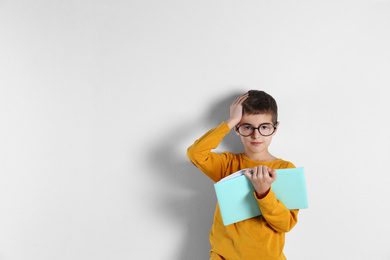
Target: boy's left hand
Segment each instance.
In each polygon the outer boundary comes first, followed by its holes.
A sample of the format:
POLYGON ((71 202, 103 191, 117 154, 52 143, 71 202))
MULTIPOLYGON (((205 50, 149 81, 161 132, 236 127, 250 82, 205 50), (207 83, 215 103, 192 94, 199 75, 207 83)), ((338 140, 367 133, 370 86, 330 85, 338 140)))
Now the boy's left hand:
POLYGON ((259 199, 264 198, 268 193, 270 189, 271 185, 277 178, 276 171, 264 165, 260 165, 258 166, 253 168, 253 170, 248 168, 245 172, 245 176, 250 179, 254 187, 256 192, 259 199))

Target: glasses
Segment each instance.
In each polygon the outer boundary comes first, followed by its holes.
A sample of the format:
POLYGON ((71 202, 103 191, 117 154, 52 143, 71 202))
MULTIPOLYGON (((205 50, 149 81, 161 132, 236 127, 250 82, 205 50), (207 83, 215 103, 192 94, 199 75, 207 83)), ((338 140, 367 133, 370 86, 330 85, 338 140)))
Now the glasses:
POLYGON ((263 123, 263 124, 256 128, 250 124, 243 124, 239 126, 236 127, 236 129, 241 136, 247 137, 252 135, 256 129, 257 129, 262 136, 269 136, 273 134, 275 132, 276 128, 273 124, 269 123, 263 123))

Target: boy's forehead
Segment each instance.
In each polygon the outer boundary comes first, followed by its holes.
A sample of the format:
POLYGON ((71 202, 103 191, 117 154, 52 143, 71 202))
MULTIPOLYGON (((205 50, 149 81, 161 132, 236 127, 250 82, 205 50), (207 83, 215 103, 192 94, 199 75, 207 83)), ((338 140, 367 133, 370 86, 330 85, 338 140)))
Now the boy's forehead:
POLYGON ((272 123, 272 115, 268 113, 264 114, 243 114, 242 118, 240 123, 242 124, 244 123, 248 123, 255 126, 264 123, 272 123))

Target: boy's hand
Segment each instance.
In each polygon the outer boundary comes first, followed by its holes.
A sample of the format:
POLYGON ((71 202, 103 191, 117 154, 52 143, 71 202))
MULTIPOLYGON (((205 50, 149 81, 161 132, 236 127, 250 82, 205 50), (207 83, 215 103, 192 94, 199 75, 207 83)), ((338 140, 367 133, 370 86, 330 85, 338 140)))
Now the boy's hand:
POLYGON ((230 128, 231 129, 241 121, 242 115, 242 103, 247 99, 249 94, 247 93, 246 93, 242 95, 235 100, 230 107, 230 117, 226 122, 230 128))
POLYGON ((260 199, 265 197, 268 193, 270 189, 271 185, 277 178, 276 171, 268 167, 263 165, 259 165, 252 170, 253 169, 247 169, 245 172, 245 176, 250 179, 255 189, 258 198, 260 199))

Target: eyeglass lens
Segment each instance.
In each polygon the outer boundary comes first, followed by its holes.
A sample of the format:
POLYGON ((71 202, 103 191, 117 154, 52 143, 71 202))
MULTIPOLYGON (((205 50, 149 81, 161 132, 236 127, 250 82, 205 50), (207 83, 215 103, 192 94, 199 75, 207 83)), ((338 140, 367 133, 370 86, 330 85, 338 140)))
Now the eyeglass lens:
POLYGON ((248 124, 244 124, 240 126, 239 125, 238 132, 243 136, 248 136, 252 135, 256 128, 257 129, 258 129, 259 133, 264 136, 267 136, 272 135, 275 130, 275 128, 272 124, 268 123, 264 123, 266 124, 262 124, 257 128, 253 127, 252 125, 248 124))

